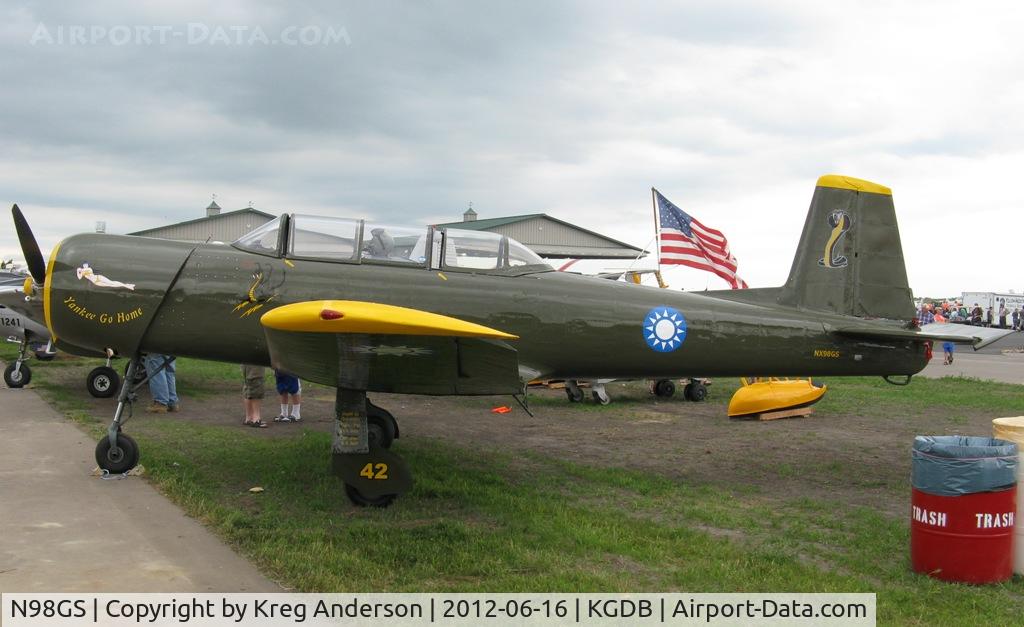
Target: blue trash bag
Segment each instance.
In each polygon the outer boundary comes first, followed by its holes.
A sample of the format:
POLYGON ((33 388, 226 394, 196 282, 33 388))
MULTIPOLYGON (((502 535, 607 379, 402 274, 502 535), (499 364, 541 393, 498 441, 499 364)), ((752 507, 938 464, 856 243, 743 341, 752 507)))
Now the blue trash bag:
POLYGON ((1018 449, 1015 443, 1000 439, 968 436, 916 436, 912 448, 912 484, 915 489, 934 495, 947 496, 956 496, 1009 489, 1015 485, 1017 479, 1018 449))

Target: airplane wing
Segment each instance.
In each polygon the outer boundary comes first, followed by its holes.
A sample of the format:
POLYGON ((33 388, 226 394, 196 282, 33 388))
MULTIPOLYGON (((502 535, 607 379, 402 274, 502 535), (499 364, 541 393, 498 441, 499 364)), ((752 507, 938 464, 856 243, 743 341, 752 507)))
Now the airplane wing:
POLYGON ((326 385, 371 391, 437 395, 464 394, 510 394, 522 391, 517 352, 505 340, 515 340, 516 336, 463 320, 414 309, 360 301, 327 301, 297 302, 276 308, 261 317, 273 366, 308 380, 326 385))
POLYGON ((41 322, 44 320, 44 316, 42 304, 42 298, 34 298, 26 302, 24 289, 21 285, 15 286, 8 285, 6 286, 0 286, 0 304, 29 318, 41 322))
POLYGON ((889 328, 867 325, 855 325, 832 328, 836 333, 853 337, 884 339, 928 340, 938 342, 948 342, 971 345, 976 351, 1013 332, 1012 330, 981 327, 960 324, 940 323, 933 323, 922 326, 919 330, 902 328, 889 328))

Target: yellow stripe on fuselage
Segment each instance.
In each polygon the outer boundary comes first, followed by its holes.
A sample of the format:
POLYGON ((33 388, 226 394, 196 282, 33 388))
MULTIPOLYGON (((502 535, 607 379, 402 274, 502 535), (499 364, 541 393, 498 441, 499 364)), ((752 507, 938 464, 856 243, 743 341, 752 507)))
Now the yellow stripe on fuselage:
POLYGON ((517 339, 519 337, 481 325, 451 317, 414 309, 384 304, 360 301, 324 300, 303 302, 278 307, 264 314, 260 319, 263 326, 275 330, 302 332, 381 334, 436 336, 473 337, 499 339, 517 339), (320 314, 326 310, 342 314, 342 318, 326 320, 320 314))
POLYGON ((830 174, 821 176, 818 180, 816 185, 819 187, 825 187, 888 195, 892 195, 891 189, 882 185, 861 179, 840 175, 830 174))
POLYGON ((56 342, 58 339, 51 322, 51 297, 52 277, 56 258, 63 240, 54 247, 51 253, 46 269, 43 293, 44 320, 47 328, 51 336, 52 341, 56 342))

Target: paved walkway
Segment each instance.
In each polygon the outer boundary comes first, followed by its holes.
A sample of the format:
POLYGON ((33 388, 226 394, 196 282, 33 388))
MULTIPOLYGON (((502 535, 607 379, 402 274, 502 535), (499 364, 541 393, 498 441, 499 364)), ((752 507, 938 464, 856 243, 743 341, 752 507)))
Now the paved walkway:
POLYGON ((943 364, 943 354, 941 350, 941 345, 937 345, 937 349, 931 362, 918 376, 934 378, 946 376, 961 376, 1019 384, 1024 384, 1024 353, 994 354, 979 353, 972 352, 970 348, 959 347, 954 356, 954 363, 948 366, 943 364))
POLYGON ((106 481, 93 477, 95 441, 54 411, 31 390, 0 389, 0 592, 273 592, 282 590, 140 478, 106 481))

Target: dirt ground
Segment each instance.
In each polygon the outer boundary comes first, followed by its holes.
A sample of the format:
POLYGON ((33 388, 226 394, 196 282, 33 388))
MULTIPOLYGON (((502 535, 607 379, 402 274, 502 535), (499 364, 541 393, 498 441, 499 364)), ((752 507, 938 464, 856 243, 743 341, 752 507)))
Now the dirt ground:
MULTIPOLYGON (((810 417, 766 422, 728 419, 725 411, 732 388, 712 385, 707 402, 693 404, 678 396, 665 400, 652 396, 643 383, 614 383, 607 386, 614 402, 602 407, 588 398, 584 403, 570 404, 562 390, 530 390, 532 417, 508 397, 429 397, 370 394, 376 404, 391 410, 401 424, 401 439, 432 438, 463 446, 507 453, 536 453, 596 466, 639 469, 693 485, 712 485, 770 500, 802 498, 836 501, 837 506, 862 505, 904 518, 909 498, 910 446, 914 435, 944 433, 990 434, 992 415, 975 415, 949 424, 933 415, 866 416, 821 409, 810 417), (492 414, 491 408, 505 404, 513 408, 510 413, 492 414)), ((308 384, 303 395, 302 424, 272 423, 278 412, 277 396, 268 396, 263 403, 263 418, 271 427, 257 431, 241 426, 242 410, 239 392, 233 389, 196 399, 183 395, 181 412, 166 418, 238 427, 267 438, 286 437, 305 428, 329 432, 332 426, 334 390, 308 384)), ((96 417, 108 420, 114 407, 114 399, 93 399, 81 391, 96 417)), ((135 423, 147 420, 148 394, 143 390, 135 411, 135 423)), ((70 371, 67 385, 82 387, 70 371)))

